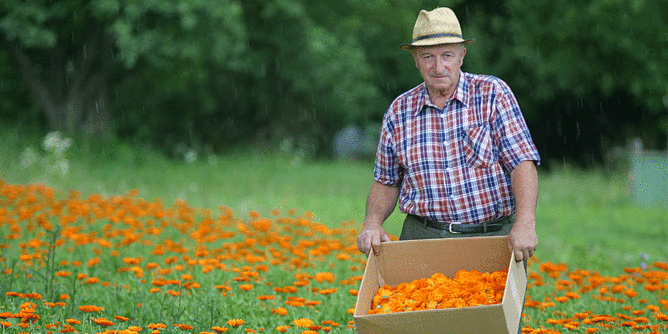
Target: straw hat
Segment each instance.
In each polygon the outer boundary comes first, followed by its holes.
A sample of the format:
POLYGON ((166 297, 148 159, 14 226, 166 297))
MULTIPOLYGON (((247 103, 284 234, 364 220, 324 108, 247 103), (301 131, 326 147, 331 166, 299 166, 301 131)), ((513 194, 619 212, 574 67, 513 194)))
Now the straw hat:
POLYGON ((440 7, 431 11, 421 10, 414 26, 411 44, 402 44, 401 49, 410 50, 416 47, 425 46, 431 46, 444 44, 461 43, 467 44, 472 42, 476 39, 463 40, 460 24, 454 12, 450 8, 440 7))

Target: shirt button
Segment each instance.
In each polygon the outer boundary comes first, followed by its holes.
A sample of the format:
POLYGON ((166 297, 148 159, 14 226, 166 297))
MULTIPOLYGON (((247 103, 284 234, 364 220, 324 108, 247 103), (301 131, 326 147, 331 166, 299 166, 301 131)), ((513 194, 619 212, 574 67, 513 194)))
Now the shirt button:
POLYGON ((455 196, 454 195, 450 195, 449 198, 450 200, 454 200, 455 196))

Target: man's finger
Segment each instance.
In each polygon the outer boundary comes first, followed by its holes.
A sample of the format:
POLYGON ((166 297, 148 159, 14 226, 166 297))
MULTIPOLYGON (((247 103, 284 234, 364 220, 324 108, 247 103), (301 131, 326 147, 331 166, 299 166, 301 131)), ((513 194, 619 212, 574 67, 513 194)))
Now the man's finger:
POLYGON ((378 256, 380 251, 380 236, 376 235, 372 237, 371 246, 373 250, 374 254, 374 255, 378 256))
POLYGON ((515 258, 516 262, 520 262, 524 260, 524 255, 521 251, 517 250, 514 251, 515 255, 515 258))

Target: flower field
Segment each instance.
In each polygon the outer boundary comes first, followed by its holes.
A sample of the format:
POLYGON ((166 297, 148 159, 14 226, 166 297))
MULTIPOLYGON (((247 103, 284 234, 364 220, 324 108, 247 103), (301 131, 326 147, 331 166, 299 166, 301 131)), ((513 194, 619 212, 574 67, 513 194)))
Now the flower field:
MULTIPOLYGON (((334 228, 316 221, 310 212, 272 210, 265 218, 257 210, 242 218, 223 205, 213 210, 192 207, 182 200, 167 205, 160 200, 146 201, 136 191, 116 196, 91 195, 85 198, 76 191, 61 191, 39 184, 19 185, 0 182, 0 333, 256 333, 260 332, 315 333, 355 333, 352 311, 366 260, 356 249, 357 224, 350 220, 334 228)), ((534 258, 529 265, 529 287, 525 308, 523 333, 659 333, 668 331, 668 263, 656 262, 645 268, 627 268, 617 276, 609 277, 590 270, 570 268, 565 264, 540 261, 534 258)))

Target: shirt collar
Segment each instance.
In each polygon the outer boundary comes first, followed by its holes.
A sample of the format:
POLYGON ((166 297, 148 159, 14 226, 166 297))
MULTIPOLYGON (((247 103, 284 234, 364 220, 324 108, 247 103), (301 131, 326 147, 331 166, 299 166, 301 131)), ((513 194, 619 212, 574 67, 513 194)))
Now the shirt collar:
MULTIPOLYGON (((459 81, 453 96, 449 101, 456 100, 463 104, 464 106, 468 106, 469 94, 470 79, 466 72, 461 71, 459 81)), ((423 81, 421 92, 417 102, 418 109, 417 107, 414 115, 418 114, 427 107, 438 109, 436 105, 432 103, 429 97, 428 90, 425 83, 423 81)))

